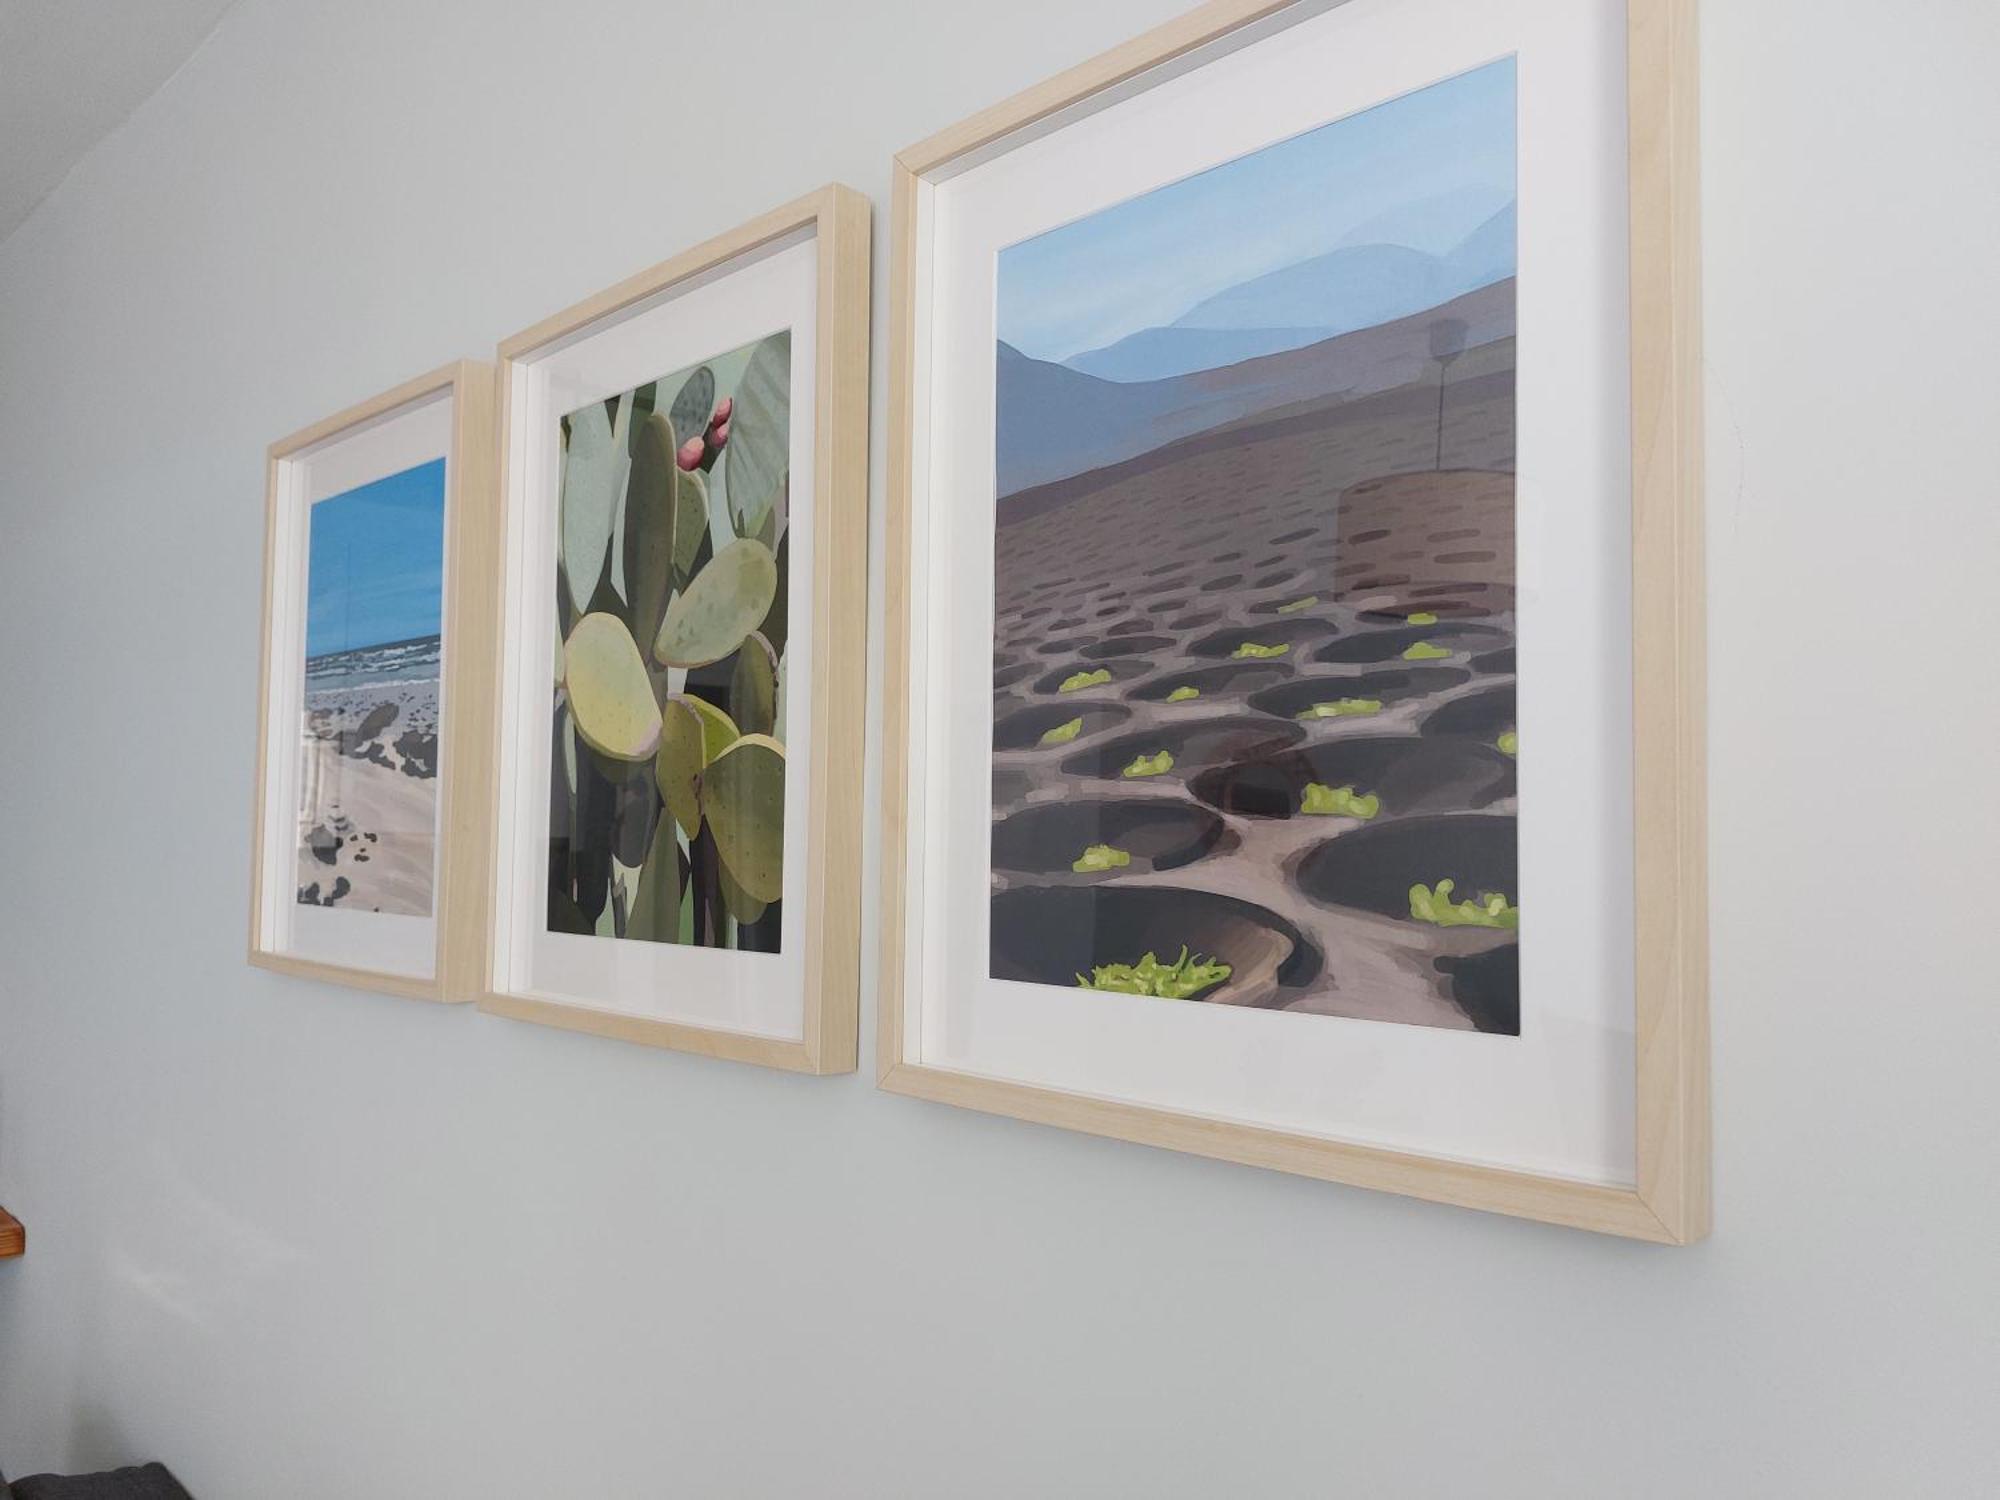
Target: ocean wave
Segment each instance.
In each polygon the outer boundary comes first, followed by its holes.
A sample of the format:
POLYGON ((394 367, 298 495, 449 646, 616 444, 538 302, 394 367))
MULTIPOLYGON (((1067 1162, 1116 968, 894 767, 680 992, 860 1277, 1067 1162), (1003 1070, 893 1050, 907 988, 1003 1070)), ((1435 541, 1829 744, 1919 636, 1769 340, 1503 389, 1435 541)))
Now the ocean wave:
POLYGON ((309 658, 305 664, 305 681, 308 694, 378 686, 403 685, 415 686, 438 681, 441 668, 441 641, 438 636, 410 641, 396 642, 309 658))
POLYGON ((437 687, 440 681, 437 677, 418 678, 370 679, 341 679, 326 681, 308 679, 304 696, 309 699, 364 693, 372 689, 437 687))

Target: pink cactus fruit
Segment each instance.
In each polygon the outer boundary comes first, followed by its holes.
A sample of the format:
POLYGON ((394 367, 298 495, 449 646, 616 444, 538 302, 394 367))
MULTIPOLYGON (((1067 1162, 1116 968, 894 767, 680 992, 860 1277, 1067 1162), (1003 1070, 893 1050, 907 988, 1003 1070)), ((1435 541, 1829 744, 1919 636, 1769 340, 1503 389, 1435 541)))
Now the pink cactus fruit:
POLYGON ((733 409, 733 398, 725 397, 716 407, 707 425, 704 437, 707 450, 706 465, 710 467, 728 442, 733 409))

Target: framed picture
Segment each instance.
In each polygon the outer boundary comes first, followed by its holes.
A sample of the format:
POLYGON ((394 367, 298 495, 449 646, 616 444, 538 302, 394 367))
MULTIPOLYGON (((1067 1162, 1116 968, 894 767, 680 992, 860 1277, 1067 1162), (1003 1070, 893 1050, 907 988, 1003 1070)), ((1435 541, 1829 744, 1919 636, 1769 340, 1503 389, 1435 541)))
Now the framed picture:
POLYGON ((268 968, 432 1000, 470 1001, 483 970, 477 836, 489 799, 485 757, 490 673, 482 669, 491 594, 493 371, 485 364, 459 361, 273 444, 268 456, 259 739, 249 961, 268 968))
POLYGON ((1218 0, 903 152, 895 171, 881 1086, 915 1096, 1347 1183, 1658 1241, 1698 1239, 1708 1228, 1694 13, 1690 0, 1371 0, 1291 5, 1218 0))
POLYGON ((833 185, 642 273, 501 345, 505 567, 495 633, 502 652, 487 1010, 521 1019, 806 1072, 852 1071, 855 1058, 861 733, 864 695, 869 205, 854 191, 833 185))

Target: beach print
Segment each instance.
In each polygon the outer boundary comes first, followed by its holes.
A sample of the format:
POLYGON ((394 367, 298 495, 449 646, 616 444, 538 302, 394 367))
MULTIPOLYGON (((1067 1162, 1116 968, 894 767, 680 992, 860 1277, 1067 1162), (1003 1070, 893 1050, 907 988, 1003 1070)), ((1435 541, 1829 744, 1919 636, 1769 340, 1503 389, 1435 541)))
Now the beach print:
POLYGON ((783 928, 789 573, 790 333, 783 331, 562 416, 556 608, 547 924, 552 933, 777 953, 783 928))
POLYGON ((991 975, 1069 989, 1083 1005, 1104 992, 1508 1034, 1520 1033, 1515 607, 1515 64, 1503 58, 1006 248, 998 258, 991 975))
POLYGON ((310 509, 297 901, 302 904, 423 917, 433 912, 437 794, 445 485, 445 462, 441 458, 319 501, 310 509))

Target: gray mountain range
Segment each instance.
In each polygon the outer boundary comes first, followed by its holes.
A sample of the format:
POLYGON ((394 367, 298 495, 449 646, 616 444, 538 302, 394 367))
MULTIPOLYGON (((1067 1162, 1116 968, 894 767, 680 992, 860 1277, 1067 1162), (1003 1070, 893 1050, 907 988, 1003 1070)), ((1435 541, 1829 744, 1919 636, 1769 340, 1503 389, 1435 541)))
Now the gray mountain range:
MULTIPOLYGON (((1028 356, 1003 341, 998 344, 996 492, 1001 497, 1138 456, 1170 442, 1245 418, 1304 402, 1366 395, 1434 376, 1433 337, 1448 328, 1451 343, 1468 350, 1514 336, 1515 284, 1510 276, 1378 324, 1270 353, 1148 381, 1113 380, 1028 356)), ((1230 331, 1190 328, 1196 335, 1230 331)))
POLYGON ((1155 381, 1301 347, 1419 313, 1513 274, 1517 215, 1511 202, 1483 222, 1450 251, 1439 256, 1395 243, 1350 244, 1241 283, 1203 300, 1169 325, 1142 330, 1103 347, 1072 356, 1063 363, 1077 372, 1116 382, 1155 381))

